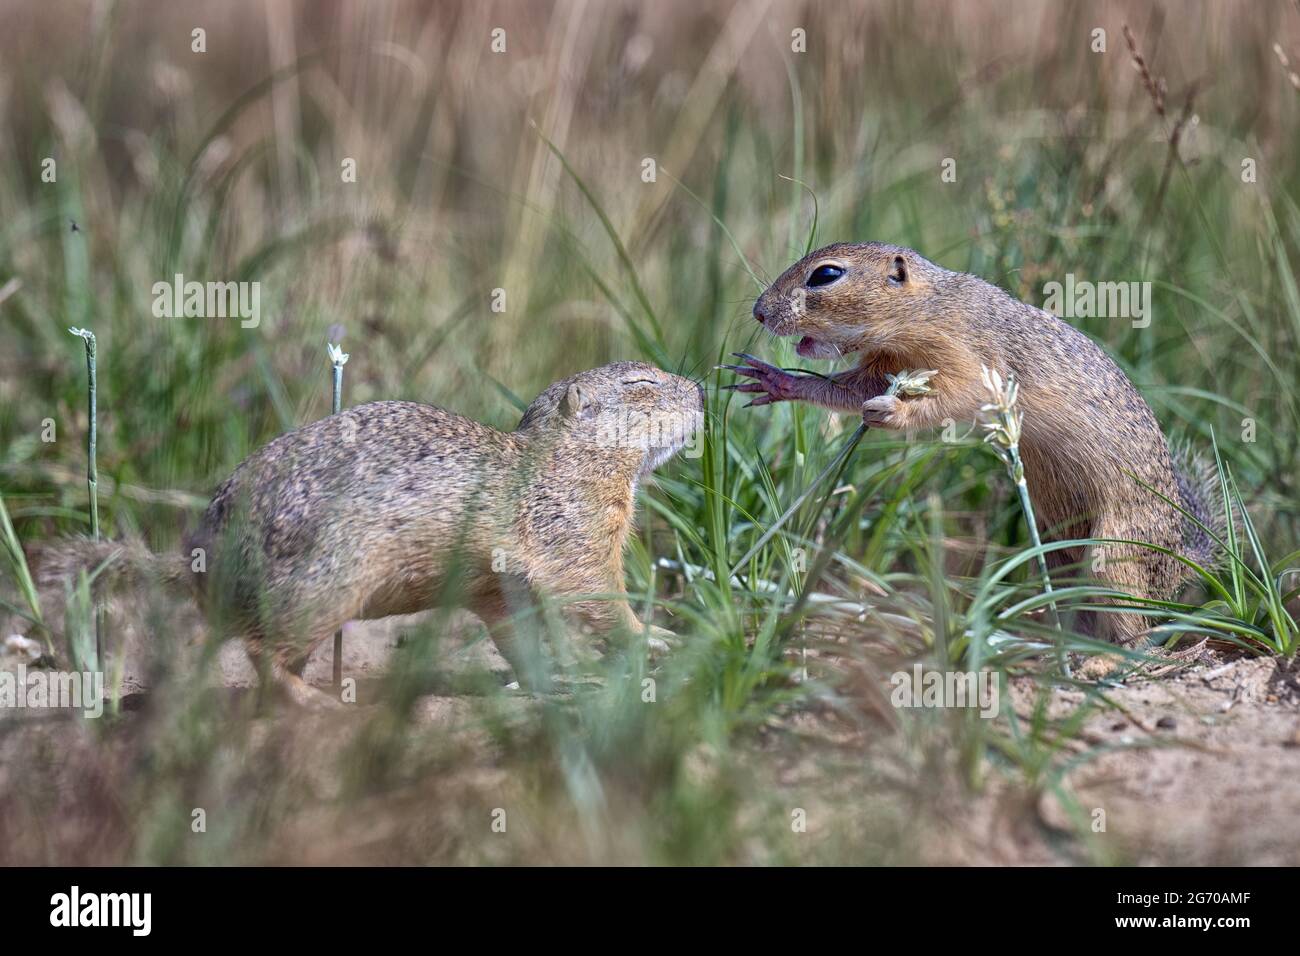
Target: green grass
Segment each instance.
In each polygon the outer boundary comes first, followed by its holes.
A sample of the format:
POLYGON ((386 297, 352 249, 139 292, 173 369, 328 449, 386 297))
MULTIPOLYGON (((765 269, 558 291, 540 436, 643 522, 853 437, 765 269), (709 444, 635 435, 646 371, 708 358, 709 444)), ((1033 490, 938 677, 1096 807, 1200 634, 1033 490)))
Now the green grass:
MULTIPOLYGON (((192 106, 154 91, 138 52, 150 27, 128 20, 94 44, 106 84, 93 97, 76 57, 61 51, 51 66, 86 107, 57 123, 33 106, 22 111, 2 142, 5 160, 27 171, 0 179, 0 282, 21 278, 21 290, 0 304, 0 507, 7 612, 37 622, 64 615, 64 607, 39 607, 19 544, 86 530, 84 364, 66 326, 86 326, 98 336, 100 519, 108 536, 142 534, 155 550, 176 550, 208 494, 253 449, 287 429, 329 413, 321 344, 338 340, 349 353, 348 404, 389 397, 433 402, 511 428, 520 405, 560 376, 604 361, 641 357, 709 385, 707 424, 699 455, 663 467, 639 501, 639 531, 627 552, 628 590, 638 611, 683 636, 680 650, 653 671, 635 655, 616 654, 573 674, 573 692, 528 701, 488 680, 454 722, 455 733, 417 719, 423 693, 439 674, 444 621, 440 616, 404 643, 380 696, 334 751, 308 747, 245 700, 233 710, 176 668, 163 640, 156 706, 118 719, 87 765, 128 752, 139 769, 114 792, 132 824, 102 859, 140 862, 256 862, 298 858, 304 844, 292 821, 312 820, 331 859, 909 862, 915 845, 900 811, 861 756, 846 760, 814 733, 804 756, 790 727, 800 713, 875 736, 879 720, 863 687, 901 662, 991 669, 1041 682, 1032 719, 902 715, 895 728, 917 794, 939 775, 961 793, 979 793, 993 780, 1055 793, 1078 824, 1082 858, 1110 863, 1114 851, 1092 848, 1066 772, 1102 751, 1072 745, 1087 715, 1106 707, 1103 691, 1065 718, 1048 716, 1054 641, 1082 654, 1103 649, 1077 634, 1058 634, 1035 568, 1042 554, 1064 545, 1030 546, 1019 502, 996 457, 979 444, 869 432, 832 485, 812 496, 741 568, 735 565, 839 451, 857 423, 790 405, 742 411, 712 369, 736 350, 795 365, 790 344, 759 335, 752 297, 804 250, 837 239, 878 239, 908 245, 1032 301, 1066 274, 1152 281, 1156 317, 1150 327, 1079 319, 1080 327, 1110 350, 1151 403, 1170 436, 1208 450, 1216 438, 1222 495, 1231 516, 1219 568, 1192 567, 1197 587, 1177 600, 1145 603, 1162 614, 1161 639, 1210 634, 1251 654, 1295 655, 1300 543, 1300 219, 1295 103, 1280 89, 1258 95, 1281 117, 1264 143, 1241 106, 1243 80, 1230 72, 1197 103, 1214 137, 1197 163, 1179 164, 1151 223, 1141 221, 1160 189, 1165 134, 1122 54, 1062 49, 1048 67, 995 22, 977 32, 980 61, 950 28, 929 35, 888 4, 869 25, 848 29, 866 45, 866 67, 839 49, 771 70, 775 89, 735 74, 693 142, 686 106, 663 107, 672 62, 626 80, 617 111, 580 97, 570 126, 490 71, 466 81, 481 105, 458 101, 442 45, 475 42, 458 22, 422 36, 423 85, 394 61, 357 46, 323 48, 279 69, 240 69, 239 54, 183 61, 193 88, 192 106), (187 278, 262 282, 264 324, 154 318, 149 284, 182 271, 187 278), (798 788, 769 782, 801 759, 815 765, 815 800, 869 793, 813 841, 789 835, 798 788), (509 850, 469 836, 503 800, 519 814, 509 850), (279 140, 267 107, 280 94, 300 138, 279 140), (682 158, 649 185, 638 176, 642 155, 682 158), (213 824, 201 843, 187 840, 191 807, 208 806, 213 824), (1269 174, 1250 186, 1236 172, 1239 154, 1263 158, 1269 174), (1080 136, 1043 120, 1084 101, 1080 136), (357 184, 339 183, 339 158, 359 155, 357 184), (39 156, 57 155, 58 183, 36 179, 39 156), (958 158, 958 183, 943 183, 938 168, 946 156, 958 158), (158 114, 144 123, 130 105, 142 96, 158 114), (493 289, 506 288, 504 314, 489 309, 493 289), (507 779, 475 786, 476 775, 504 769, 507 779), (352 829, 358 819, 380 820, 376 835, 352 829), (37 438, 53 417, 58 441, 37 438)), ((1052 595, 1063 612, 1132 613, 1086 582, 1065 582, 1052 595)), ((624 27, 597 17, 593 75, 611 74, 624 27)), ((663 54, 708 92, 703 40, 663 54)), ((1257 57, 1268 31, 1227 36, 1225 63, 1257 57)), ((1191 31, 1165 38, 1159 70, 1198 47, 1191 31)), ((544 654, 563 639, 542 617, 521 621, 544 654)), ((73 633, 94 633, 84 587, 72 602, 73 633)), ((812 36, 832 27, 824 11, 807 11, 812 36)), ((157 633, 173 631, 166 605, 151 610, 157 633)), ((1075 6, 1059 28, 1083 30, 1088 18, 1075 6)), ((57 839, 29 855, 60 858, 57 839)))

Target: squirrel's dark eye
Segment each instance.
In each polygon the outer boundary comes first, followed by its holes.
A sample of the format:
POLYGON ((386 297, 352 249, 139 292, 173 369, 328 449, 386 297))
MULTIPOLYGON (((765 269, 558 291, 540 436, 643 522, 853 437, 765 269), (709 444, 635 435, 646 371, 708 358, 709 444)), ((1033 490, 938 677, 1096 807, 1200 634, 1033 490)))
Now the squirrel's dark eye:
POLYGON ((835 265, 822 265, 813 271, 806 282, 809 287, 816 287, 830 284, 845 274, 845 269, 835 265))

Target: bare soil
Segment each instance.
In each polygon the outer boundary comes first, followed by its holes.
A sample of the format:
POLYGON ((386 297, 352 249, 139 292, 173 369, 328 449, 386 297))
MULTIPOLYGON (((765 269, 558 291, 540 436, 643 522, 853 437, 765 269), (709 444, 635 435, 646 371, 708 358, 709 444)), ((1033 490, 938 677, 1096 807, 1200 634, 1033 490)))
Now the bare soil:
MULTIPOLYGON (((1060 761, 1078 761, 1061 776, 1062 787, 1091 822, 1083 833, 1051 786, 1030 787, 1019 773, 990 767, 974 789, 963 785, 951 762, 884 715, 877 719, 845 721, 833 706, 790 709, 741 742, 750 772, 770 785, 741 816, 805 808, 813 841, 776 854, 758 849, 741 861, 802 860, 952 864, 1206 864, 1297 865, 1300 859, 1300 687, 1295 662, 1207 653, 1192 665, 1163 676, 1104 689, 1111 708, 1098 708, 1061 747, 1060 761), (836 857, 837 845, 857 849, 836 857)), ((392 654, 418 617, 351 623, 345 630, 344 671, 358 680, 358 711, 323 718, 282 707, 257 721, 264 740, 287 734, 280 748, 284 773, 302 773, 319 804, 308 802, 278 833, 279 844, 256 858, 295 862, 387 862, 411 848, 410 814, 399 796, 372 800, 370 812, 340 821, 328 804, 341 785, 319 768, 332 766, 322 754, 348 735, 336 731, 371 710, 392 654)), ((440 792, 455 806, 529 797, 530 784, 502 763, 480 721, 482 694, 470 686, 488 675, 500 687, 510 680, 509 670, 471 616, 455 617, 434 680, 421 689, 410 718, 423 728, 439 728, 465 755, 457 773, 439 781, 440 792)), ((27 806, 6 801, 18 765, 41 776, 50 797, 42 813, 73 822, 87 787, 68 746, 72 736, 86 742, 75 721, 41 719, 30 711, 0 716, 0 808, 27 806)), ((11 836, 16 817, 0 833, 19 861, 122 862, 90 825, 63 834, 71 851, 49 850, 65 840, 43 829, 39 854, 11 836)), ((128 712, 149 699, 144 630, 126 628, 118 633, 126 649, 123 680, 128 712)), ((256 675, 238 643, 223 646, 211 682, 239 696, 255 687, 256 675)), ((492 853, 461 851, 442 826, 419 852, 453 861, 492 862, 492 853)), ((1023 721, 1030 720, 1040 690, 1032 678, 1013 679, 1010 704, 1023 721)), ((185 657, 198 654, 202 626, 183 615, 171 638, 185 657)), ((1047 706, 1049 716, 1063 717, 1088 702, 1086 691, 1056 689, 1047 706)), ((307 666, 309 683, 329 684, 332 649, 327 641, 307 666)), ((572 863, 608 854, 623 862, 637 862, 636 849, 603 846, 571 858, 572 863)), ((535 854, 568 862, 545 833, 538 833, 535 854)), ((504 704, 517 720, 528 720, 532 705, 523 694, 504 704)), ((716 769, 708 753, 701 752, 695 772, 705 781, 716 769)), ((19 658, 0 655, 0 670, 13 670, 19 658)), ((132 769, 103 770, 109 779, 132 769)), ((110 792, 115 779, 98 782, 110 792)))

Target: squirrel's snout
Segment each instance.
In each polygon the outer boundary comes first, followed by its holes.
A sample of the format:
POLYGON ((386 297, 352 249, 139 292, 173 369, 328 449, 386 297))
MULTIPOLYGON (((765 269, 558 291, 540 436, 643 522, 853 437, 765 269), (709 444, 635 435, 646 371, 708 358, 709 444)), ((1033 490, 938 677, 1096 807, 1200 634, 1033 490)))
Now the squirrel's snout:
POLYGON ((760 303, 756 303, 753 309, 753 317, 761 324, 766 324, 766 318, 760 306, 760 303))

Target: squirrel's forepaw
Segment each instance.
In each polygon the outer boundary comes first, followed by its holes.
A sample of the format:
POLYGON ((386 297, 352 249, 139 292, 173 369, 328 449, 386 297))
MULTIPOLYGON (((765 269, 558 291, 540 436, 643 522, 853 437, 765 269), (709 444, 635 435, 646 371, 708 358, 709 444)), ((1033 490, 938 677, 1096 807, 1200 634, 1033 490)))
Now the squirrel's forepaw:
POLYGON ((1089 657, 1075 670, 1075 676, 1080 679, 1088 681, 1101 681, 1111 677, 1123 662, 1125 658, 1116 654, 1102 654, 1089 657))
POLYGON ((678 637, 674 632, 651 624, 648 629, 647 640, 648 649, 651 660, 657 660, 667 655, 677 645, 678 637))
POLYGON ((800 397, 801 376, 771 365, 745 353, 734 353, 745 361, 744 365, 723 365, 719 367, 756 380, 752 382, 728 384, 722 388, 756 396, 746 407, 764 405, 782 401, 795 400, 800 397))
POLYGON ((890 429, 901 429, 904 425, 903 403, 894 395, 881 395, 865 401, 862 406, 863 422, 871 427, 890 429))

